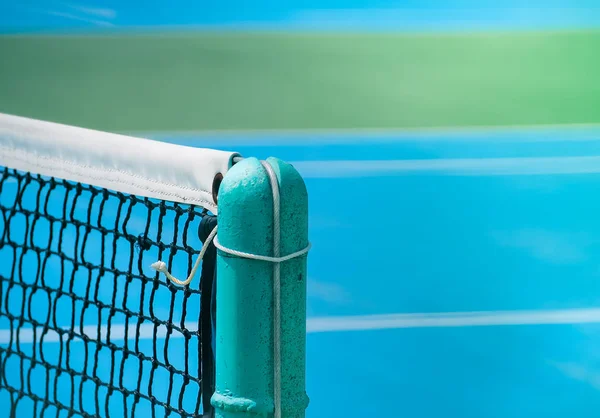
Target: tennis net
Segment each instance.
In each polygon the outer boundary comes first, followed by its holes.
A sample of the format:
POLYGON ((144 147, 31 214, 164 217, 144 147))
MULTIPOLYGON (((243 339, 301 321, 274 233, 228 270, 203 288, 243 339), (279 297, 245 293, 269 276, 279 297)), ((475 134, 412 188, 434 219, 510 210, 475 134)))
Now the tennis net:
POLYGON ((210 397, 214 389, 211 304, 216 252, 211 243, 203 259, 201 279, 181 288, 148 267, 157 260, 163 260, 174 275, 187 276, 209 232, 216 226, 216 204, 211 192, 194 192, 195 188, 205 189, 228 169, 235 154, 211 152, 208 158, 194 149, 171 148, 163 144, 0 115, 0 283, 0 416, 80 416, 91 417, 132 416, 194 416, 211 414, 210 397), (178 162, 165 161, 164 156, 174 158, 182 151, 197 156, 187 173, 178 162), (133 157, 145 153, 145 170, 132 171, 139 162, 133 157), (203 177, 198 188, 185 183, 196 175, 203 177))
POLYGON ((0 114, 0 416, 21 417, 148 417, 181 416, 226 417, 245 412, 269 418, 303 418, 308 403, 305 388, 306 304, 306 254, 311 246, 308 242, 307 191, 301 177, 293 167, 273 157, 263 161, 229 152, 188 147, 0 114), (200 279, 193 280, 200 265, 200 279))

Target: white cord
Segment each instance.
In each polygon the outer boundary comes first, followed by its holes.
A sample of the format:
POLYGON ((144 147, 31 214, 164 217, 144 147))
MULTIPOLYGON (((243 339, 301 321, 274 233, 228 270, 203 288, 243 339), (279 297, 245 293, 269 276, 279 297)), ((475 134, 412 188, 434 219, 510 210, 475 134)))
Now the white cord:
POLYGON ((213 240, 214 245, 220 250, 225 253, 243 258, 252 259, 261 261, 265 261, 275 263, 279 263, 287 261, 301 256, 309 252, 312 246, 310 243, 303 249, 285 256, 275 257, 260 255, 253 254, 231 249, 223 246, 218 240, 218 236, 215 236, 213 240))
POLYGON ((182 286, 188 285, 195 275, 202 259, 211 241, 212 241, 217 248, 223 252, 237 257, 277 263, 281 263, 301 256, 308 253, 312 246, 310 243, 303 249, 285 256, 273 257, 253 254, 231 249, 223 246, 218 240, 217 233, 217 228, 216 226, 206 239, 204 244, 189 276, 184 282, 171 275, 167 268, 166 263, 159 261, 154 263, 149 267, 164 274, 172 282, 182 286))
MULTIPOLYGON (((274 372, 273 378, 274 388, 274 418, 281 418, 281 285, 280 270, 281 264, 277 262, 273 264, 273 271, 274 279, 273 283, 274 303, 274 372)), ((273 258, 280 258, 280 199, 279 186, 276 175, 270 164, 266 161, 260 161, 268 174, 272 190, 273 198, 273 258)))
POLYGON ((179 285, 184 286, 188 285, 192 280, 195 275, 211 241, 213 240, 216 235, 217 231, 217 226, 211 232, 205 241, 193 267, 192 270, 186 280, 182 281, 176 278, 170 274, 167 268, 166 263, 162 261, 158 261, 152 264, 150 267, 157 271, 162 273, 171 281, 179 285))

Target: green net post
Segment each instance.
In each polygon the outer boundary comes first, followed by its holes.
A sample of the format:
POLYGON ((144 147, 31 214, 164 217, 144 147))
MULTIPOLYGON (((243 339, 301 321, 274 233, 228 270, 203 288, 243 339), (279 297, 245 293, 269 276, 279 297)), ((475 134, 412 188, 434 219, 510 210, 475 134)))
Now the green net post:
MULTIPOLYGON (((211 402, 215 408, 217 417, 274 417, 274 352, 273 263, 238 257, 219 251, 217 263, 216 391, 211 402)), ((267 172, 258 159, 250 158, 238 163, 229 170, 219 189, 219 220, 218 239, 221 246, 252 254, 273 256, 273 196, 267 172)), ((306 255, 281 263, 281 417, 286 418, 304 417, 308 401, 305 389, 306 325, 306 255)), ((281 255, 291 254, 306 247, 308 242, 307 192, 302 178, 292 166, 274 158, 268 158, 278 178, 280 194, 281 255)))

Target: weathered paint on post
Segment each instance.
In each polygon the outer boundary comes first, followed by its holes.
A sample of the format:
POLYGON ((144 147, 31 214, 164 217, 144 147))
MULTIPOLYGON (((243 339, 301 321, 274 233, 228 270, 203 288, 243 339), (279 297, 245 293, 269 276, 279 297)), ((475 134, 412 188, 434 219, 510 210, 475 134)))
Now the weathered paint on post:
MULTIPOLYGON (((274 412, 273 387, 273 263, 228 255, 219 251, 217 262, 216 391, 211 400, 219 418, 252 416, 272 417, 274 412)), ((224 178, 219 191, 219 241, 223 246, 248 253, 273 256, 273 196, 266 170, 256 158, 248 158, 233 166, 224 178)), ((304 418, 308 400, 305 389, 306 325, 306 255, 281 264, 281 402, 283 418, 304 418)), ((268 158, 269 162, 277 175, 280 189, 281 256, 306 248, 308 244, 307 192, 302 178, 292 166, 274 158, 268 158)))

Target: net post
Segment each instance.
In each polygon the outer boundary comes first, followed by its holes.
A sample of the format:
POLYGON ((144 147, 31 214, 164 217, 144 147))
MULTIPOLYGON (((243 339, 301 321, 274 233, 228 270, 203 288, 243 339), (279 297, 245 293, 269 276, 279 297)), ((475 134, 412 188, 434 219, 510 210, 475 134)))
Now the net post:
MULTIPOLYGON (((274 390, 274 270, 272 262, 254 260, 230 255, 219 250, 217 261, 216 388, 212 401, 217 417, 273 417, 275 409, 274 390)), ((253 254, 273 256, 273 194, 266 170, 256 158, 248 158, 233 166, 222 181, 219 191, 219 244, 225 247, 253 254)), ((304 255, 280 264, 281 291, 281 417, 286 418, 304 418, 308 400, 305 389, 306 349, 306 275, 307 256, 304 255)), ((280 189, 281 256, 291 254, 306 247, 308 243, 308 200, 305 184, 298 172, 291 165, 270 157, 268 162, 276 173, 280 189)))

